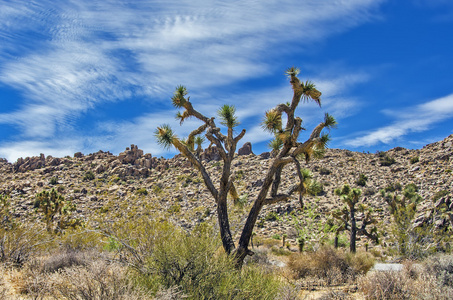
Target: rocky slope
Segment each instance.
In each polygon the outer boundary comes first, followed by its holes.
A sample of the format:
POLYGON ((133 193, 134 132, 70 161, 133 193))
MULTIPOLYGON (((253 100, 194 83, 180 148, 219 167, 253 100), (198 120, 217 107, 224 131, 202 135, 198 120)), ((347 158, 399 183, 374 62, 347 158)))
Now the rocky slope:
MULTIPOLYGON (((75 153, 73 157, 56 158, 42 154, 38 157, 22 158, 12 164, 0 158, 0 193, 10 195, 15 218, 24 222, 34 217, 33 204, 35 195, 42 190, 56 188, 68 199, 73 200, 77 206, 76 216, 95 223, 107 222, 120 217, 133 218, 140 214, 158 213, 164 218, 169 218, 188 228, 203 220, 215 217, 215 205, 196 170, 192 168, 185 158, 178 156, 170 159, 156 158, 133 145, 117 156, 101 151, 87 155, 75 153)), ((391 185, 415 183, 419 188, 419 194, 425 199, 419 209, 421 215, 426 214, 434 204, 432 200, 436 193, 444 191, 441 200, 451 205, 453 190, 453 134, 445 139, 416 150, 409 150, 399 147, 388 151, 374 154, 353 152, 347 150, 329 149, 323 159, 313 161, 303 167, 310 169, 316 181, 322 184, 323 190, 317 197, 307 196, 306 201, 316 201, 318 209, 324 217, 335 207, 342 205, 332 191, 346 183, 355 186, 360 173, 369 178, 365 186, 361 186, 366 203, 375 208, 382 222, 389 222, 387 208, 378 191, 391 185)), ((247 144, 239 153, 232 169, 237 172, 237 191, 247 202, 244 208, 231 206, 233 223, 233 230, 238 231, 246 215, 247 207, 255 198, 271 159, 268 152, 257 156, 251 152, 251 145, 247 144)), ((293 241, 296 234, 290 221, 269 218, 255 229, 258 235, 268 236, 286 233, 293 241)), ((263 221, 272 211, 282 216, 300 207, 296 197, 290 201, 267 207, 260 213, 263 221)), ((219 157, 212 149, 201 154, 216 184, 221 170, 219 157)), ((285 168, 283 188, 297 178, 293 166, 285 168)))

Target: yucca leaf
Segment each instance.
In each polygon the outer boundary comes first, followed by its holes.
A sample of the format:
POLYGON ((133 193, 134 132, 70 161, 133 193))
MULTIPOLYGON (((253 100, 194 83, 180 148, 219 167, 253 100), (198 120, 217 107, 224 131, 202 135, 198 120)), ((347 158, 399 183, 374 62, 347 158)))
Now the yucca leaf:
POLYGON ((159 127, 155 130, 154 135, 157 139, 157 143, 162 147, 167 150, 169 150, 173 144, 173 140, 175 136, 171 128, 168 124, 165 124, 160 127, 159 127))
POLYGON ((196 136, 194 141, 197 146, 197 147, 201 147, 201 145, 205 142, 205 138, 203 136, 197 135, 199 136, 196 136))
POLYGON ((239 124, 235 115, 236 110, 234 106, 225 104, 216 112, 221 120, 221 124, 228 127, 229 128, 233 128, 239 124))
POLYGON ((325 113, 324 120, 324 126, 330 129, 331 128, 336 128, 337 124, 337 122, 333 116, 327 113, 325 113))
POLYGON ((297 76, 300 72, 300 69, 293 66, 293 67, 288 68, 285 72, 285 74, 289 76, 289 77, 293 76, 297 76))
POLYGON ((276 137, 268 143, 268 147, 273 150, 276 151, 280 150, 283 145, 283 144, 282 140, 277 137, 276 137))
POLYGON ((187 89, 184 86, 180 85, 178 86, 177 86, 173 96, 171 99, 174 106, 179 108, 184 106, 187 100, 186 101, 185 97, 188 93, 187 89))
POLYGON ((282 122, 281 115, 277 110, 271 109, 273 110, 266 111, 264 119, 261 124, 263 129, 270 132, 274 133, 277 131, 282 129, 282 122))

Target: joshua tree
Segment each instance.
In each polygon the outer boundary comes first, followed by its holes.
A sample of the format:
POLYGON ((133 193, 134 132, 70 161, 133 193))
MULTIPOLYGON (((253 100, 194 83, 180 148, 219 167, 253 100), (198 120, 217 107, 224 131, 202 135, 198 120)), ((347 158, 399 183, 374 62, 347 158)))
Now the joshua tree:
POLYGON ((75 227, 81 224, 81 221, 78 219, 71 219, 70 215, 73 210, 74 212, 77 206, 69 201, 65 201, 63 196, 54 189, 50 191, 43 191, 37 194, 35 199, 34 205, 36 212, 40 212, 44 215, 44 220, 46 223, 46 228, 49 233, 53 231, 57 233, 67 228, 71 227, 75 227), (57 215, 59 215, 57 226, 53 229, 53 225, 56 220, 57 215))
POLYGON ((350 230, 350 251, 354 253, 356 252, 356 240, 357 234, 366 236, 377 243, 378 241, 377 228, 374 226, 369 232, 366 228, 368 225, 375 224, 377 220, 372 216, 373 210, 362 203, 359 203, 362 191, 357 188, 352 188, 348 185, 344 185, 341 189, 336 189, 335 194, 339 196, 346 205, 341 209, 334 210, 331 215, 336 219, 340 221, 336 235, 343 230, 350 230), (361 221, 361 225, 357 226, 357 221, 358 217, 361 221), (356 215, 358 211, 359 216, 356 215))
POLYGON ((323 129, 334 127, 337 121, 331 116, 326 113, 324 121, 315 127, 308 139, 304 142, 298 142, 300 131, 306 130, 302 127, 302 119, 295 116, 295 111, 301 101, 305 102, 311 100, 321 105, 320 93, 310 81, 301 82, 298 78, 299 69, 292 67, 286 71, 293 90, 293 97, 290 103, 280 104, 266 112, 262 125, 264 129, 275 134, 274 156, 270 163, 260 191, 253 204, 241 234, 238 246, 235 245, 230 229, 227 206, 227 197, 229 193, 235 202, 239 197, 236 191, 234 181, 236 176, 230 171, 238 142, 245 136, 245 129, 235 136, 234 129, 239 123, 235 115, 235 106, 223 105, 217 112, 221 124, 227 127, 227 135, 222 134, 215 122, 214 117, 208 118, 193 108, 192 104, 189 100, 187 89, 183 86, 178 86, 172 98, 173 106, 185 110, 176 114, 182 124, 188 117, 194 117, 202 122, 201 126, 191 132, 186 140, 179 139, 168 125, 159 126, 155 133, 158 143, 167 148, 173 146, 186 157, 201 174, 204 182, 217 204, 217 214, 222 242, 226 253, 235 255, 239 268, 245 257, 253 254, 248 248, 256 221, 263 206, 289 200, 294 194, 298 193, 300 198, 305 193, 304 176, 301 170, 299 159, 304 158, 307 162, 313 157, 317 157, 323 153, 329 139, 328 135, 322 133, 323 129), (215 187, 201 160, 196 154, 194 147, 196 137, 203 134, 211 144, 215 145, 223 162, 223 167, 219 186, 215 187), (282 171, 289 164, 295 164, 299 181, 285 192, 279 193, 282 171), (286 126, 283 127, 282 114, 286 114, 286 126))

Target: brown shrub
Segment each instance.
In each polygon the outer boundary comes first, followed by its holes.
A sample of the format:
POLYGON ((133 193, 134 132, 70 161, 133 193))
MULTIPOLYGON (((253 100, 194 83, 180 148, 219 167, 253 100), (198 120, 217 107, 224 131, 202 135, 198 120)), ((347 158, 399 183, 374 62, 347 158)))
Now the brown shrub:
POLYGON ((307 252, 294 254, 290 256, 288 267, 296 273, 298 278, 312 277, 323 280, 328 284, 337 284, 347 282, 353 275, 353 269, 349 266, 343 253, 330 247, 324 247, 315 252, 307 252))
POLYGON ((106 261, 98 260, 86 266, 75 266, 61 270, 54 280, 54 285, 51 292, 53 297, 57 299, 65 298, 66 299, 119 299, 124 300, 147 299, 151 297, 143 290, 135 286, 128 275, 127 269, 117 264, 107 263, 106 261))
POLYGON ((452 260, 452 256, 441 256, 427 259, 424 263, 405 262, 402 271, 376 272, 372 272, 358 280, 358 287, 367 299, 453 299, 453 286, 450 280, 453 269, 450 269, 452 260))

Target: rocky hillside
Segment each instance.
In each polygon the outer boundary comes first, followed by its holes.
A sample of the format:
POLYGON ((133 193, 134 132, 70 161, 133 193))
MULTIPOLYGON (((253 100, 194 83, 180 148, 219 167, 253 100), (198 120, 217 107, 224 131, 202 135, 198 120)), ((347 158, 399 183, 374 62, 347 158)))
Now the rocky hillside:
MULTIPOLYGON (((106 222, 121 217, 133 218, 139 215, 157 211, 163 218, 171 218, 188 229, 202 220, 214 217, 216 206, 198 174, 183 157, 179 156, 170 159, 156 158, 133 145, 117 156, 101 151, 91 154, 75 153, 73 157, 56 158, 42 154, 38 157, 21 158, 12 164, 0 158, 0 193, 10 195, 15 217, 25 222, 35 216, 33 206, 35 195, 43 190, 54 188, 61 192, 66 199, 72 199, 77 205, 77 216, 93 223, 106 222)), ((312 171, 315 180, 323 187, 318 196, 307 196, 306 201, 316 201, 319 210, 325 217, 333 208, 342 205, 332 191, 345 183, 362 188, 366 203, 376 209, 382 221, 388 222, 388 213, 386 205, 379 195, 379 190, 414 183, 419 187, 419 194, 425 199, 420 209, 420 215, 426 214, 434 204, 432 200, 436 195, 443 195, 437 202, 446 202, 450 207, 453 191, 453 135, 417 150, 409 150, 398 147, 388 151, 373 154, 334 149, 329 149, 324 158, 310 163, 304 166, 312 171), (359 186, 357 181, 361 173, 368 178, 364 186, 359 186)), ((242 224, 246 208, 254 199, 262 183, 262 179, 272 159, 268 152, 257 156, 251 152, 250 143, 240 149, 233 168, 237 173, 237 190, 246 203, 244 208, 230 206, 237 214, 231 214, 235 224, 242 224)), ((268 218, 267 222, 262 222, 256 229, 257 234, 268 236, 285 233, 291 238, 296 237, 290 222, 268 218)), ((220 177, 221 162, 214 148, 201 154, 213 179, 220 177)), ((291 201, 267 207, 260 215, 263 220, 273 211, 281 216, 299 208, 298 198, 291 201)), ((294 167, 288 167, 283 175, 288 186, 297 176, 294 167)))

